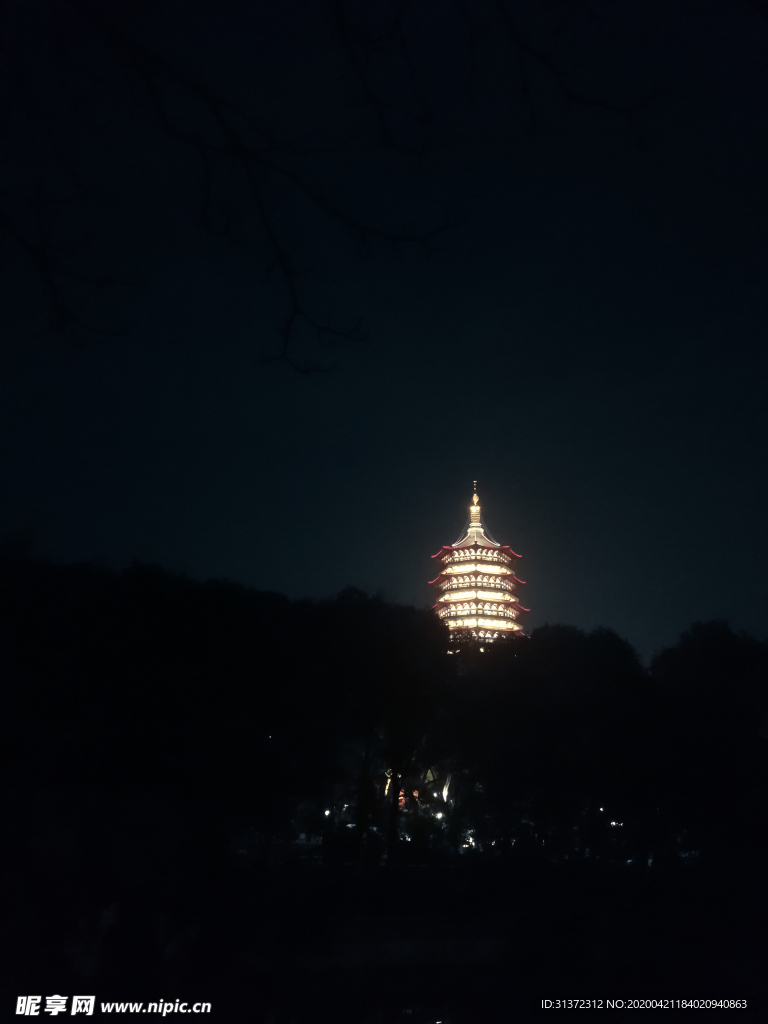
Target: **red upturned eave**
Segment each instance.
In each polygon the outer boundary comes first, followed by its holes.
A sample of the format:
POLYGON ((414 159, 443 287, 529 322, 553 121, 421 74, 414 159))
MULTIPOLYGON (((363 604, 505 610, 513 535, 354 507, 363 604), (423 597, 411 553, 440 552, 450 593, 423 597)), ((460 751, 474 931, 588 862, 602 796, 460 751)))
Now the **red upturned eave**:
POLYGON ((503 551, 507 553, 515 558, 520 559, 522 556, 513 551, 509 545, 503 545, 498 548, 494 550, 503 551))
POLYGON ((452 546, 443 546, 438 552, 430 557, 434 559, 442 556, 444 552, 451 552, 455 550, 452 546))

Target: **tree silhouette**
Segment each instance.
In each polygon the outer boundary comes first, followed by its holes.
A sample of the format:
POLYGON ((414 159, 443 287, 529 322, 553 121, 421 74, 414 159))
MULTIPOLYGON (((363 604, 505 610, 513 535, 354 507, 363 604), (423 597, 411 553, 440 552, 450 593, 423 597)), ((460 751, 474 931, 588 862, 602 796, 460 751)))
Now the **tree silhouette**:
POLYGON ((754 857, 764 838, 764 827, 753 811, 766 783, 765 762, 760 731, 766 715, 768 692, 768 649, 752 637, 735 634, 724 621, 697 623, 683 633, 677 646, 661 653, 652 662, 652 674, 658 685, 666 727, 664 734, 671 756, 666 775, 674 781, 670 796, 687 807, 686 825, 712 855, 754 857))

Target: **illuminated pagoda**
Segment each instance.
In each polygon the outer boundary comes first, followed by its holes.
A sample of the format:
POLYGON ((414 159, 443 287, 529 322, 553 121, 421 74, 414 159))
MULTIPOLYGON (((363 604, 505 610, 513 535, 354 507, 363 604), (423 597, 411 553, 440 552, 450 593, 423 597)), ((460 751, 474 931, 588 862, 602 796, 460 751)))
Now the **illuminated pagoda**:
POLYGON ((438 596, 434 609, 452 632, 452 638, 469 637, 491 642, 502 636, 524 635, 521 619, 528 610, 519 603, 518 590, 525 583, 516 577, 513 568, 520 557, 508 545, 500 545, 491 537, 482 517, 475 485, 468 524, 462 536, 451 546, 443 546, 432 558, 441 561, 440 573, 429 583, 437 588, 438 596))

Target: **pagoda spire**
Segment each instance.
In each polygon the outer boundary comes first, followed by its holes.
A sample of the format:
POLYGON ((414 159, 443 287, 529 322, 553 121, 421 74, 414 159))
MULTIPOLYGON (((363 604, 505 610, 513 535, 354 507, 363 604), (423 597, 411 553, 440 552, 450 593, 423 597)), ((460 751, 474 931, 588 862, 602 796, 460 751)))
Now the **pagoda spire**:
POLYGON ((469 520, 463 533, 453 546, 460 547, 475 545, 486 547, 495 547, 499 546, 492 536, 482 517, 480 501, 477 491, 477 481, 474 481, 474 487, 472 501, 469 507, 469 520))

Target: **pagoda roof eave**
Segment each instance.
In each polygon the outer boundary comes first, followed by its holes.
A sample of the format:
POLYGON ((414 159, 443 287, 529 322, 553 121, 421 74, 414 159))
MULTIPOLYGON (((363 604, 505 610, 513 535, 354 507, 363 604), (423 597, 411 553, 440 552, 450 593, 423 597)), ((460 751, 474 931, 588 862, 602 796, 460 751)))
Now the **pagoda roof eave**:
MULTIPOLYGON (((431 556, 432 559, 438 558, 442 556, 446 553, 452 553, 458 550, 464 550, 474 546, 474 543, 463 544, 459 543, 453 545, 444 545, 438 552, 431 556)), ((486 547, 496 552, 503 552, 514 558, 519 559, 523 557, 517 553, 508 545, 496 545, 490 544, 488 545, 478 545, 479 550, 486 547)))
MULTIPOLYGON (((523 607, 518 601, 501 602, 500 604, 506 609, 524 614, 529 612, 530 608, 523 607)), ((439 606, 446 607, 454 607, 461 603, 461 600, 452 603, 446 595, 440 595, 431 610, 438 610, 439 606)), ((482 599, 472 598, 471 601, 479 600, 483 601, 487 599, 481 598, 482 599)))
MULTIPOLYGON (((519 607, 523 610, 530 610, 524 608, 520 603, 519 598, 510 591, 502 591, 499 593, 507 593, 510 599, 502 602, 506 605, 519 607)), ((441 591, 436 600, 438 604, 441 601, 452 601, 451 593, 447 591, 441 591)), ((478 587, 470 584, 467 588, 475 590, 484 589, 482 584, 478 587)), ((453 598, 453 600, 464 600, 464 598, 453 598)), ((494 597, 493 600, 499 600, 494 597)))
MULTIPOLYGON (((507 581, 512 579, 512 574, 499 574, 486 581, 480 582, 470 582, 462 584, 463 587, 474 587, 474 588, 488 586, 501 581, 507 581)), ((443 571, 434 580, 428 581, 428 585, 434 585, 439 583, 443 579, 449 581, 458 582, 458 576, 454 574, 449 574, 443 571)), ((482 569, 469 569, 468 572, 482 572, 482 569)))

